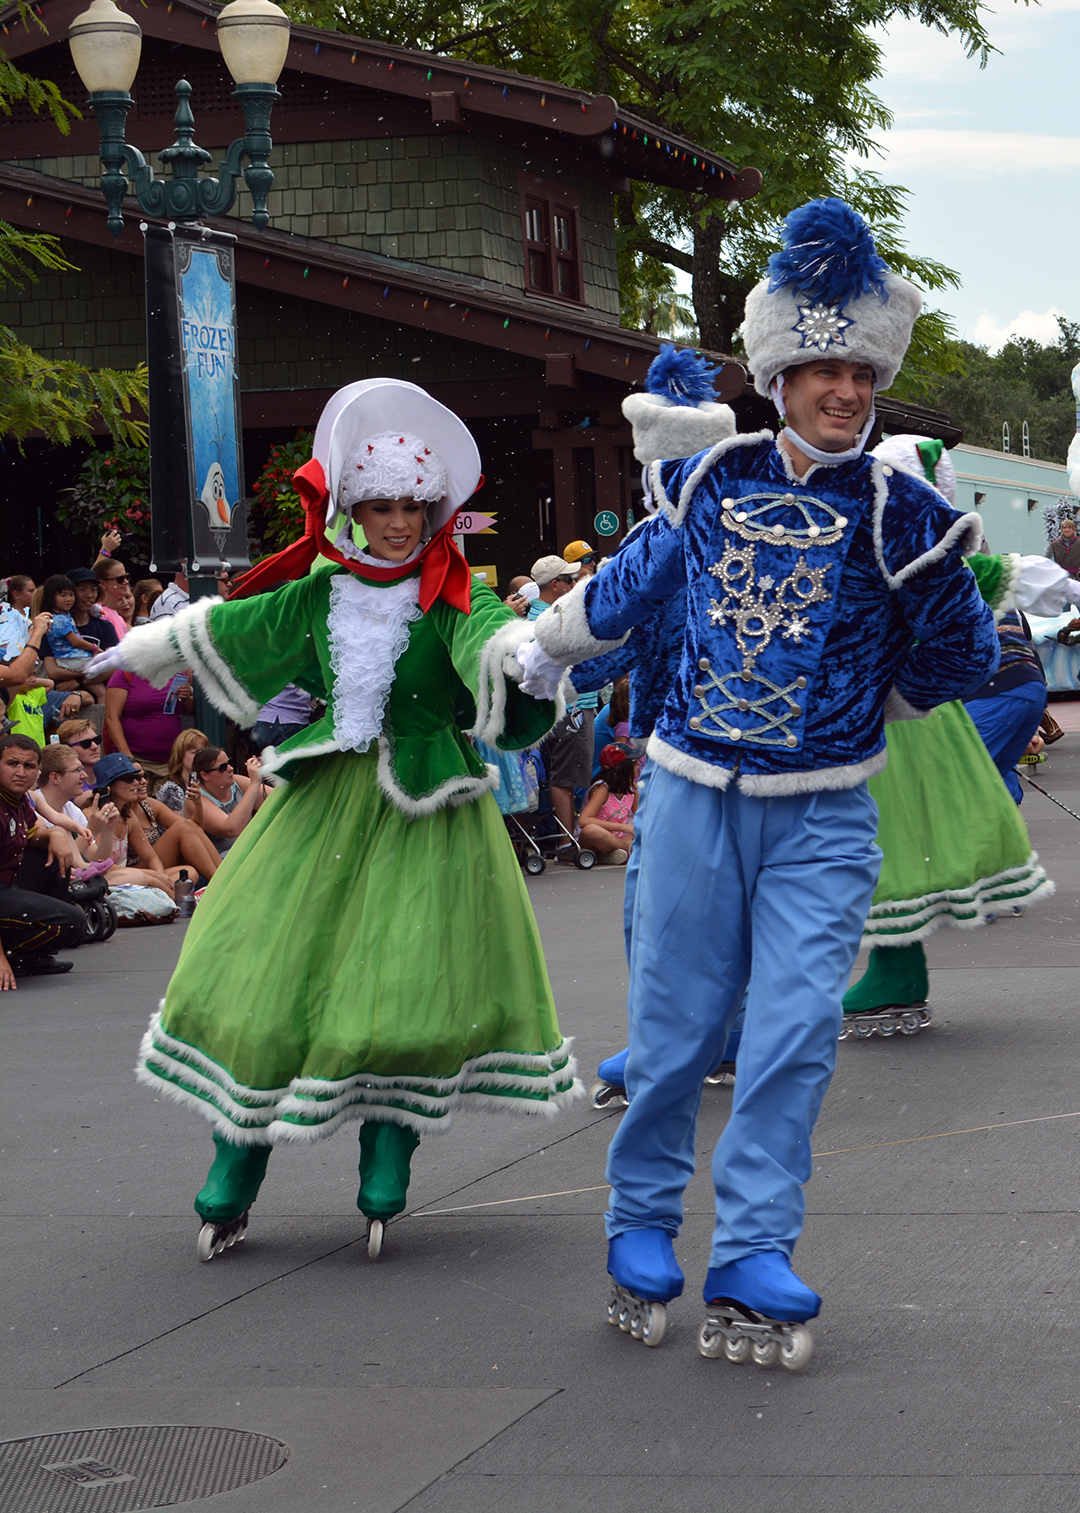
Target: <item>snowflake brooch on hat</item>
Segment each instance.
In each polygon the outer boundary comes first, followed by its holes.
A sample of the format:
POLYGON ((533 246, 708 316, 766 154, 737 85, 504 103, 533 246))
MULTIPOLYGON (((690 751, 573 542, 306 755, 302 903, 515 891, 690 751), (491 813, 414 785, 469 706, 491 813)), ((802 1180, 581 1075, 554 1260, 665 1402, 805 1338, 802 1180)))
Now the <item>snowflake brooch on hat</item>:
POLYGON ((800 336, 800 349, 815 348, 824 354, 833 346, 845 347, 844 332, 856 323, 845 314, 844 306, 871 292, 886 303, 889 294, 885 284, 886 265, 877 252, 870 229, 863 219, 840 199, 826 198, 806 204, 790 214, 782 226, 783 248, 769 260, 769 293, 790 286, 796 294, 799 319, 790 329, 800 336))

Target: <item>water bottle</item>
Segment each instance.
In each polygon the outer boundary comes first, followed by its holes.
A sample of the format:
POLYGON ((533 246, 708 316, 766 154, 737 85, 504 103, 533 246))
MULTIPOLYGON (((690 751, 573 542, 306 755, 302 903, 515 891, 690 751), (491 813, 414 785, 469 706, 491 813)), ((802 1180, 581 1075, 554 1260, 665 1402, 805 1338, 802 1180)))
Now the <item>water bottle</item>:
POLYGON ((181 869, 178 880, 174 885, 174 898, 179 907, 179 918, 189 918, 193 915, 195 908, 195 884, 189 877, 187 870, 181 869))

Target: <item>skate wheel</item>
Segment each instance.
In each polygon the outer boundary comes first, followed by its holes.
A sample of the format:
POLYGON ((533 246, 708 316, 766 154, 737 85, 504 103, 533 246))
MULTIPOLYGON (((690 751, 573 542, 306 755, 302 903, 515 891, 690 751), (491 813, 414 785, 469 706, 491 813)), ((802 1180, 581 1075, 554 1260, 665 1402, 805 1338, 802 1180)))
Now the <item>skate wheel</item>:
POLYGON ((607 1321, 609 1325, 618 1327, 619 1319, 620 1304, 617 1296, 613 1296, 607 1306, 607 1321))
POLYGON ((745 1336, 741 1336, 735 1339, 725 1339, 723 1343, 723 1354, 726 1359, 735 1364, 742 1364, 748 1359, 751 1349, 751 1340, 745 1336))
POLYGON ((883 1038, 888 1038, 896 1034, 898 1030, 903 1030, 904 1033, 911 1033, 911 1030, 906 1028, 903 1024, 894 1023, 881 1024, 879 1032, 883 1038))
POLYGON ((210 1262, 216 1253, 216 1247, 214 1241, 216 1227, 213 1223, 207 1222, 202 1225, 199 1233, 197 1245, 198 1258, 200 1262, 210 1262))
POLYGON ((862 1024, 858 1024, 854 1026, 854 1034, 856 1038, 870 1038, 875 1032, 875 1027, 870 1025, 862 1024))
POLYGON ((590 1088, 589 1095, 591 1106, 596 1110, 601 1111, 628 1106, 625 1090, 614 1085, 601 1081, 595 1084, 590 1088))
POLYGON ((790 1370, 799 1370, 808 1363, 813 1350, 813 1336, 805 1324, 795 1324, 780 1347, 780 1359, 783 1366, 790 1370))
POLYGON ((367 1254, 370 1260, 377 1260, 381 1253, 385 1228, 383 1220, 373 1219, 369 1221, 367 1232, 367 1254))
POLYGON ((638 1336, 646 1346, 655 1347, 661 1343, 666 1330, 666 1309, 662 1303, 654 1302, 646 1306, 642 1319, 642 1327, 638 1336))
POLYGON ((698 1338, 698 1347, 700 1355, 707 1359, 716 1359, 723 1353, 727 1342, 721 1332, 707 1320, 700 1328, 698 1338))
POLYGON ((618 1311, 616 1321, 618 1327, 622 1332, 631 1333, 633 1318, 632 1311, 627 1303, 621 1301, 618 1311))
POLYGON ((762 1343, 753 1342, 751 1346, 751 1354, 754 1364, 761 1366, 770 1366, 776 1363, 780 1355, 780 1345, 774 1340, 769 1340, 762 1343))

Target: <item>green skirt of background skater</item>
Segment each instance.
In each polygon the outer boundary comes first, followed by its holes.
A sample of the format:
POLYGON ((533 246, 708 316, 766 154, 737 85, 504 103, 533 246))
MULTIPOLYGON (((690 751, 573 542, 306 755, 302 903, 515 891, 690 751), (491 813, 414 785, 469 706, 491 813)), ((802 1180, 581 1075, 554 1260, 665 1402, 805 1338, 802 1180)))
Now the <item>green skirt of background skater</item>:
POLYGON ((425 1132, 446 1126, 459 1103, 520 1112, 552 1112, 576 1094, 572 1062, 559 1030, 535 919, 503 822, 492 795, 410 819, 385 799, 377 780, 377 754, 336 754, 308 762, 288 786, 276 792, 239 838, 197 908, 160 1016, 156 1016, 144 1042, 139 1076, 208 1117, 226 1137, 241 1143, 318 1138, 350 1118, 386 1118, 425 1132))
POLYGON ((1013 905, 1030 903, 1054 890, 1032 849, 1024 822, 963 705, 957 701, 936 708, 924 719, 891 723, 887 728, 888 766, 868 783, 879 808, 878 843, 885 856, 864 934, 864 945, 906 945, 927 937, 943 924, 973 927, 1013 905))

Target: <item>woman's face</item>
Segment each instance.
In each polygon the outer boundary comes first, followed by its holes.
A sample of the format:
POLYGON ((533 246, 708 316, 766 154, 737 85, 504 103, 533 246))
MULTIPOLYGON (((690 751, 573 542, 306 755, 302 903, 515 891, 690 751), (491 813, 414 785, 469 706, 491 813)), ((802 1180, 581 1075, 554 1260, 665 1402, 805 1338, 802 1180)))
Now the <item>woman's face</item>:
POLYGON ((9 588, 9 600, 13 608, 20 611, 30 606, 36 586, 31 581, 27 586, 20 589, 9 588))
POLYGON ((225 753, 219 752, 213 766, 199 773, 201 783, 212 793, 223 796, 231 790, 234 778, 234 770, 225 753))
POLYGON ((197 751, 204 749, 208 742, 203 742, 192 746, 185 750, 182 756, 182 771, 186 778, 190 774, 194 757, 197 751))
POLYGON ((134 616, 135 606, 134 594, 128 585, 122 585, 115 594, 112 607, 117 611, 126 622, 130 623, 134 616))
POLYGON ((118 561, 114 560, 103 567, 99 579, 103 601, 108 608, 121 612, 117 597, 121 591, 129 589, 129 581, 124 565, 118 561))
POLYGON ((375 499, 363 501, 353 507, 353 517, 365 532, 369 555, 396 563, 403 562, 414 552, 419 544, 424 524, 425 505, 409 497, 397 499, 375 499))
POLYGON ((54 608, 58 613, 69 614, 75 602, 75 595, 74 588, 58 590, 54 595, 54 608))

